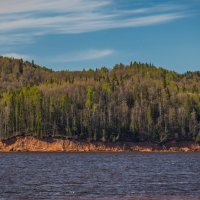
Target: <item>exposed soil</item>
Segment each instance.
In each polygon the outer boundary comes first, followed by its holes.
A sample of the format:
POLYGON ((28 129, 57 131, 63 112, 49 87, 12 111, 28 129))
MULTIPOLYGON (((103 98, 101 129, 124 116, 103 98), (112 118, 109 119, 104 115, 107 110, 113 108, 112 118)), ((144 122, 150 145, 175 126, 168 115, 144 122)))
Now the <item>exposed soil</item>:
POLYGON ((121 152, 125 151, 136 152, 200 152, 200 145, 192 142, 170 142, 164 145, 154 144, 156 143, 142 142, 138 143, 126 142, 109 143, 97 142, 90 142, 65 139, 56 139, 52 138, 48 139, 43 139, 43 140, 30 136, 24 137, 18 136, 14 137, 4 140, 0 140, 0 152, 29 152, 27 151, 34 152, 121 152))

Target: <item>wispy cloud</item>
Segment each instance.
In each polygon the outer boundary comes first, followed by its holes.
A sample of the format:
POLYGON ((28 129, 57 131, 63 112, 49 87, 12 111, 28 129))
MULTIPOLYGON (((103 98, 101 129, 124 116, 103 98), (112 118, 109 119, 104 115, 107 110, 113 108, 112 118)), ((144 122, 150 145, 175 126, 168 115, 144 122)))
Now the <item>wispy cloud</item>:
POLYGON ((32 1, 22 0, 0 0, 0 44, 6 44, 27 43, 33 41, 38 35, 57 34, 75 34, 117 28, 121 28, 151 25, 173 21, 187 16, 185 15, 184 9, 173 5, 156 5, 149 7, 144 6, 140 8, 124 9, 111 9, 115 3, 113 0, 59 0, 36 0, 32 1))
POLYGON ((110 56, 114 54, 115 52, 114 50, 110 49, 105 49, 101 50, 95 49, 91 49, 87 50, 70 54, 62 55, 56 57, 51 61, 61 62, 65 62, 84 61, 93 60, 110 56))
POLYGON ((2 46, 6 46, 20 44, 25 44, 29 43, 29 44, 33 42, 37 35, 29 33, 29 34, 22 33, 18 34, 12 33, 14 34, 10 33, 12 34, 7 33, 9 34, 3 34, 1 35, 0 33, 0 45, 2 46))
POLYGON ((32 1, 22 0, 9 0, 3 1, 5 0, 0 0, 1 5, 0 9, 0 13, 3 14, 23 13, 38 12, 52 12, 56 13, 61 12, 79 12, 85 10, 90 11, 88 10, 92 10, 109 4, 113 1, 109 0, 100 0, 102 1, 94 0, 56 0, 58 1, 50 0, 36 0, 32 1))

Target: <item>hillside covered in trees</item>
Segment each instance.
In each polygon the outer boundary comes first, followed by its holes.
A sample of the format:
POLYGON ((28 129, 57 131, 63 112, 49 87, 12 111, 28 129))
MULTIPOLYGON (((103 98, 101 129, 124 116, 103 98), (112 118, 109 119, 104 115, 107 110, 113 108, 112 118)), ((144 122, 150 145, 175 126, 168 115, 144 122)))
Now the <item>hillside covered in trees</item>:
POLYGON ((36 136, 40 138, 51 137, 58 137, 80 139, 91 141, 108 141, 112 142, 121 141, 148 141, 160 143, 173 140, 179 141, 183 140, 200 142, 200 71, 196 72, 189 72, 182 74, 156 67, 150 64, 132 63, 128 65, 119 64, 110 69, 104 67, 94 70, 72 71, 60 71, 56 72, 23 60, 0 57, 0 138, 7 138, 18 135, 29 135, 36 136))

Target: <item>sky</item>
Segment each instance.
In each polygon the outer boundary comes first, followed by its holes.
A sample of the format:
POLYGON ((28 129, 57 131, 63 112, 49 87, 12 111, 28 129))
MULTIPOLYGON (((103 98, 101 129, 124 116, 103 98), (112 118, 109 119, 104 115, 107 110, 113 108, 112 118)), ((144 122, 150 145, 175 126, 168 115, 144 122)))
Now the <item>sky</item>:
POLYGON ((95 69, 104 66, 111 67, 118 63, 128 64, 132 61, 144 62, 151 63, 159 67, 162 67, 182 73, 189 71, 200 70, 200 0, 55 0, 0 0, 0 55, 28 60, 55 70, 70 70, 95 69))

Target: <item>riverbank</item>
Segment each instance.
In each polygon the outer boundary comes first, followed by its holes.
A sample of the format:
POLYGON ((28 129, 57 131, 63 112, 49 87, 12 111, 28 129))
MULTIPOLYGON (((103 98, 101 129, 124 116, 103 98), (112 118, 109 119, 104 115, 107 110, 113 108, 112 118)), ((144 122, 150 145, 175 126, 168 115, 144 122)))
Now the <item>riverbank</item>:
POLYGON ((18 136, 14 137, 4 140, 0 140, 0 152, 121 152, 125 151, 136 152, 200 152, 200 145, 192 142, 170 142, 164 145, 154 144, 156 143, 142 142, 137 143, 127 142, 106 143, 100 142, 90 142, 65 139, 56 139, 52 138, 44 139, 40 139, 30 136, 24 137, 18 136))

